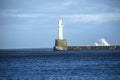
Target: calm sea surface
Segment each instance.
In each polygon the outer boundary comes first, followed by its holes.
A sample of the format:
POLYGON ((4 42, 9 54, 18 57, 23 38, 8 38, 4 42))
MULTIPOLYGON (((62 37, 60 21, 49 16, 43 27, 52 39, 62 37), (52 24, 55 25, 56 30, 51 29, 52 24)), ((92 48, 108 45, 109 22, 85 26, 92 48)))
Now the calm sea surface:
POLYGON ((61 51, 43 50, 13 50, 9 51, 0 51, 0 80, 120 80, 120 50, 104 51, 61 51))

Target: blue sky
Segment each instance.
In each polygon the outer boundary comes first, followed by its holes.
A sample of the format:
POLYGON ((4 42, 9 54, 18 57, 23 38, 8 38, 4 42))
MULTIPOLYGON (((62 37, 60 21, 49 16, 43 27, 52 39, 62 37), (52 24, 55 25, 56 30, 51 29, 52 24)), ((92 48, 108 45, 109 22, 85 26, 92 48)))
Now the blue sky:
POLYGON ((57 23, 58 19, 62 18, 63 22, 63 24, 64 38, 67 39, 68 45, 76 46, 80 46, 93 45, 98 39, 103 38, 107 40, 111 45, 120 45, 120 31, 119 33, 120 27, 120 0, 0 0, 0 49, 4 49, 25 48, 51 48, 54 46, 54 42, 58 37, 58 30, 57 23))

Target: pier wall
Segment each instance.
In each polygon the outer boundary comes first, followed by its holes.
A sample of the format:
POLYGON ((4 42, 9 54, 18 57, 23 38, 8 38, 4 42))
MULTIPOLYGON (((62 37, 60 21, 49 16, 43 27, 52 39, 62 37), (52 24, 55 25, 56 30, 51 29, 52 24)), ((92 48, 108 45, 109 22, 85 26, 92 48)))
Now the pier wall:
POLYGON ((57 51, 63 51, 61 50, 65 51, 78 50, 120 50, 120 46, 67 46, 67 42, 66 39, 61 39, 63 40, 59 39, 56 39, 55 42, 54 50, 57 51))
POLYGON ((67 48, 68 52, 70 50, 120 50, 120 46, 68 46, 67 48))

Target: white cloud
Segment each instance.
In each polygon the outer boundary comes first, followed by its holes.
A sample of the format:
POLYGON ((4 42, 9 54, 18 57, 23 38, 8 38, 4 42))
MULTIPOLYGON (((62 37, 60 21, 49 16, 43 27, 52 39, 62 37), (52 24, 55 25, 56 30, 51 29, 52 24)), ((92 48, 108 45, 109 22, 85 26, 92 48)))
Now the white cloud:
POLYGON ((42 6, 45 10, 52 11, 64 10, 68 8, 71 4, 72 5, 73 2, 71 1, 65 1, 67 2, 63 2, 51 3, 45 4, 42 6))
POLYGON ((34 18, 48 16, 46 14, 36 13, 25 13, 15 12, 12 10, 8 12, 2 12, 1 11, 0 16, 8 17, 12 17, 23 18, 34 18))
POLYGON ((34 18, 46 16, 45 14, 38 14, 40 13, 36 14, 38 13, 35 13, 31 14, 16 14, 12 15, 13 17, 24 18, 34 18))
POLYGON ((47 14, 33 13, 26 13, 22 14, 18 13, 7 13, 5 14, 6 13, 2 14, 2 16, 6 16, 9 17, 7 16, 11 17, 24 18, 37 18, 41 17, 46 18, 58 18, 59 17, 60 18, 61 17, 68 22, 77 23, 102 23, 112 21, 116 21, 120 20, 120 13, 113 13, 99 14, 70 14, 66 15, 62 14, 64 15, 61 15, 57 14, 59 15, 55 14, 47 14))
POLYGON ((108 13, 104 14, 76 14, 68 15, 64 15, 63 18, 70 22, 74 22, 85 23, 102 23, 112 21, 120 20, 120 13, 108 13))
POLYGON ((69 2, 64 2, 63 5, 65 6, 69 6, 74 2, 70 1, 67 1, 69 2))
MULTIPOLYGON (((75 23, 103 23, 113 21, 120 21, 120 12, 119 11, 111 13, 101 13, 91 14, 93 13, 89 14, 90 13, 86 14, 65 14, 53 13, 55 14, 45 13, 47 14, 37 12, 31 13, 32 12, 26 13, 28 12, 24 13, 23 13, 18 10, 7 10, 9 11, 5 10, 7 11, 2 11, 0 12, 0 16, 13 17, 22 18, 26 19, 24 18, 28 19, 26 18, 50 18, 48 19, 52 18, 56 19, 57 18, 63 18, 65 21, 75 23)), ((73 3, 71 2, 67 2, 69 3, 65 3, 64 5, 69 5, 73 3)))

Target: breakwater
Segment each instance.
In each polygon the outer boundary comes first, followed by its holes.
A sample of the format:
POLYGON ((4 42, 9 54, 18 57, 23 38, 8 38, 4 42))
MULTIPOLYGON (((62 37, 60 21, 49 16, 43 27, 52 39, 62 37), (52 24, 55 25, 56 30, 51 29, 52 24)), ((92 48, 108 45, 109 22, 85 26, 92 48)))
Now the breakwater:
POLYGON ((61 39, 56 39, 55 42, 54 50, 57 51, 62 50, 66 51, 75 50, 120 50, 120 46, 67 46, 67 40, 66 39, 60 40, 61 39))
POLYGON ((55 48, 54 46, 54 49, 56 51, 63 50, 67 51, 80 50, 120 50, 120 46, 67 46, 66 49, 62 49, 62 47, 58 48, 60 47, 55 48))
POLYGON ((120 46, 69 46, 68 45, 67 50, 120 50, 120 46))

